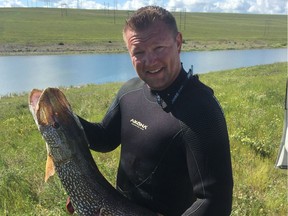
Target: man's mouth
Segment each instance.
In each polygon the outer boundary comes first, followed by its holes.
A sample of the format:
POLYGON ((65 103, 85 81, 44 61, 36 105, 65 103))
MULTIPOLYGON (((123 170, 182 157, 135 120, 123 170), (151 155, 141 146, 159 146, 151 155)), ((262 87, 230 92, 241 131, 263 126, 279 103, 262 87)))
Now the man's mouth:
POLYGON ((164 68, 157 68, 159 69, 151 70, 147 71, 147 73, 154 74, 159 72, 164 68))

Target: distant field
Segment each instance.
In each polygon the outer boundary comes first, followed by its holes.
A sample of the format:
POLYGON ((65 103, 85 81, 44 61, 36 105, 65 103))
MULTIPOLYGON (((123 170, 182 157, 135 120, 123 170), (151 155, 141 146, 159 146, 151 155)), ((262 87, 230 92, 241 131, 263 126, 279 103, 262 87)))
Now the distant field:
MULTIPOLYGON (((67 9, 37 8, 0 8, 0 53, 4 53, 11 50, 17 52, 26 51, 63 51, 94 51, 92 50, 117 52, 126 51, 122 38, 121 30, 126 19, 133 11, 93 10, 67 9), (41 47, 46 47, 42 50, 41 47)), ((183 34, 185 42, 183 49, 187 50, 220 49, 230 49, 283 47, 287 47, 287 16, 283 15, 262 15, 240 14, 210 13, 184 13, 174 12, 179 28, 183 34)))

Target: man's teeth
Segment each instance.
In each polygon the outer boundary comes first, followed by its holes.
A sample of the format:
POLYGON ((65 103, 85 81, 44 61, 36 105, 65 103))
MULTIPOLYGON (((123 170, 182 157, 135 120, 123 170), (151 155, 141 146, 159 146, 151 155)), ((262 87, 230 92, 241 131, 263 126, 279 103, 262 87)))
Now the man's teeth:
POLYGON ((150 71, 147 72, 151 73, 156 73, 160 71, 161 69, 162 68, 154 70, 150 71))

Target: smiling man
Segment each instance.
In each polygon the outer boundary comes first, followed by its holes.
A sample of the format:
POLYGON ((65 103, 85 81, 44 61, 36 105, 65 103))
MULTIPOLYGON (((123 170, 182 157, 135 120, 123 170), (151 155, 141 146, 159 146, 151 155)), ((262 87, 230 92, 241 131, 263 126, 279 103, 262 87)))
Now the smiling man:
POLYGON ((90 148, 96 151, 105 152, 112 151, 121 144, 121 152, 117 178, 117 189, 125 196, 132 201, 164 216, 197 215, 225 216, 231 213, 233 184, 229 142, 226 122, 222 110, 213 93, 212 89, 200 82, 197 75, 193 75, 191 70, 187 73, 182 66, 180 56, 182 41, 182 35, 178 30, 175 20, 171 13, 160 7, 154 6, 139 8, 126 22, 123 32, 123 37, 128 49, 132 63, 139 77, 132 79, 123 85, 101 123, 91 123, 83 119, 81 121, 90 144, 90 148))
MULTIPOLYGON (((170 86, 179 74, 181 69, 181 65, 179 53, 180 53, 182 42, 182 34, 177 29, 173 23, 174 19, 171 15, 167 16, 166 21, 164 19, 164 13, 163 16, 163 20, 153 20, 154 16, 147 17, 147 21, 137 22, 138 16, 132 17, 125 27, 124 29, 123 36, 130 54, 133 66, 141 79, 153 90, 162 90, 170 86)), ((146 12, 144 8, 142 10, 144 17, 146 12)), ((141 10, 138 10, 139 16, 141 16, 141 10)))

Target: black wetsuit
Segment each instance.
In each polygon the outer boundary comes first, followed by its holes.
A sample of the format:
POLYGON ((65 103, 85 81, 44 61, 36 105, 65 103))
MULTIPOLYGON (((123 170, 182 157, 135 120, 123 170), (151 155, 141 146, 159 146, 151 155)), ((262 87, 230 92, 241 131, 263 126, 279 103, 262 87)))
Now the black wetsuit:
POLYGON ((135 202, 165 216, 194 215, 224 216, 230 214, 232 202, 232 191, 233 185, 229 143, 226 124, 222 111, 210 88, 201 83, 197 76, 187 77, 187 73, 182 69, 180 74, 174 83, 166 90, 159 92, 151 91, 147 85, 137 77, 124 84, 101 123, 90 123, 81 119, 85 131, 89 140, 91 149, 102 152, 114 150, 121 142, 121 153, 117 179, 117 189, 123 194, 135 202))

